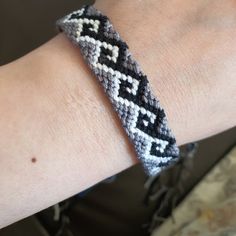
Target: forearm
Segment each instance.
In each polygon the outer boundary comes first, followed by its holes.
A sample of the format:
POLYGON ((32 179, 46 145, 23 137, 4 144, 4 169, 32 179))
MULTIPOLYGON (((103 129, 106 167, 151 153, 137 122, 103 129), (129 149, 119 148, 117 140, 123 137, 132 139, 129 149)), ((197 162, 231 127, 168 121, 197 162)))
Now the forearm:
POLYGON ((123 170, 136 162, 135 154, 123 129, 101 87, 84 63, 79 52, 63 35, 59 35, 48 43, 22 58, 8 65, 1 68, 0 73, 0 127, 0 158, 1 168, 0 177, 1 181, 0 194, 1 198, 0 205, 0 225, 3 226, 27 216, 75 194, 105 178, 123 170))

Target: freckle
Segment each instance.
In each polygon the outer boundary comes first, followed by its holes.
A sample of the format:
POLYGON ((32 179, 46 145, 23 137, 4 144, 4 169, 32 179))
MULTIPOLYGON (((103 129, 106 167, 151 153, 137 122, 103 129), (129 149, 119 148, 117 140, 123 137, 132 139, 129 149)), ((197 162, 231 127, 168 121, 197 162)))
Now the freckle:
POLYGON ((37 160, 34 156, 31 160, 32 163, 36 163, 37 160))

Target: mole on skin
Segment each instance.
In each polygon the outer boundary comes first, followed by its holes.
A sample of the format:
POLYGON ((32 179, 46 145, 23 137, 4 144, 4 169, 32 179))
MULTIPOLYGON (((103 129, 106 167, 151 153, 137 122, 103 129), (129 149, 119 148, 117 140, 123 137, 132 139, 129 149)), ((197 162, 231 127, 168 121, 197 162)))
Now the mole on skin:
POLYGON ((34 156, 31 160, 32 163, 36 163, 37 160, 34 156))

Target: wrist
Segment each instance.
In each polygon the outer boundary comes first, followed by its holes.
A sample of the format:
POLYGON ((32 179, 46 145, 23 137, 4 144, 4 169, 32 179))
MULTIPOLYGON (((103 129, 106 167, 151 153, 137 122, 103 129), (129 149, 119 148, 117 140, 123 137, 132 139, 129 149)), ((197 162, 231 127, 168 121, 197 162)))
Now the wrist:
MULTIPOLYGON (((60 84, 52 85, 55 94, 55 98, 51 98, 60 108, 58 116, 64 115, 67 122, 66 127, 71 126, 73 130, 77 130, 76 136, 85 137, 87 141, 81 141, 85 146, 82 148, 90 150, 90 161, 88 158, 87 162, 93 162, 94 157, 92 153, 96 152, 100 158, 100 161, 105 162, 107 170, 110 170, 110 175, 118 172, 137 162, 133 147, 123 129, 120 122, 107 97, 104 93, 103 89, 83 59, 79 49, 73 46, 69 40, 62 34, 59 34, 54 40, 52 49, 47 49, 47 53, 45 53, 45 60, 49 63, 45 63, 45 70, 52 59, 50 55, 54 55, 55 61, 51 66, 52 70, 51 77, 55 77, 55 84, 58 80, 60 84), (58 95, 56 90, 60 91, 58 95)), ((53 95, 53 90, 49 93, 53 95)))
POLYGON ((158 16, 160 5, 160 1, 115 1, 99 0, 95 2, 95 7, 109 17, 115 28, 128 45, 131 53, 140 65, 146 75, 155 94, 159 100, 166 113, 169 125, 176 137, 178 145, 181 145, 186 142, 190 141, 183 131, 181 123, 183 119, 182 114, 183 109, 182 106, 186 101, 184 96, 191 96, 191 93, 185 93, 183 87, 185 86, 182 82, 176 83, 176 78, 178 77, 177 70, 170 63, 181 56, 181 51, 176 44, 174 45, 168 42, 168 37, 167 32, 172 32, 175 27, 172 22, 168 21, 163 15, 158 16), (148 11, 148 17, 146 14, 148 11))
POLYGON ((233 66, 233 51, 231 50, 232 40, 232 31, 226 29, 231 29, 233 10, 231 1, 224 4, 220 3, 200 1, 157 1, 153 0, 147 1, 127 1, 127 4, 123 1, 98 0, 95 4, 96 7, 109 17, 117 30, 129 46, 131 52, 137 60, 144 72, 148 77, 150 84, 159 100, 167 115, 170 127, 175 135, 178 145, 199 140, 211 136, 235 125, 234 118, 236 112, 232 112, 232 102, 228 102, 225 95, 225 91, 233 92, 226 84, 232 84, 234 73, 233 66), (227 76, 221 76, 222 71, 227 73, 227 76), (211 117, 212 122, 205 122, 211 117), (226 28, 221 26, 224 21, 226 28), (224 9, 224 13, 219 9, 224 9), (224 82, 226 78, 228 82, 224 82))

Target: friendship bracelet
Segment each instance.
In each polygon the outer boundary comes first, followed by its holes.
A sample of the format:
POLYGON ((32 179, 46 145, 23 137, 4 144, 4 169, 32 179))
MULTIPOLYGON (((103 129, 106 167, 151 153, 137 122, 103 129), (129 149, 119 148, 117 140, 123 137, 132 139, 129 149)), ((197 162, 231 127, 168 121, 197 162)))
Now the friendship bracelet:
POLYGON ((159 102, 150 89, 149 82, 145 74, 141 71, 140 67, 129 52, 127 44, 122 40, 119 34, 115 30, 109 19, 92 6, 85 6, 80 9, 71 13, 60 19, 56 23, 59 30, 64 32, 67 36, 75 45, 79 47, 84 58, 93 72, 101 83, 120 119, 123 127, 134 145, 137 156, 143 165, 145 172, 151 176, 155 175, 178 160, 179 150, 176 144, 176 140, 167 124, 167 119, 164 111, 159 102))

